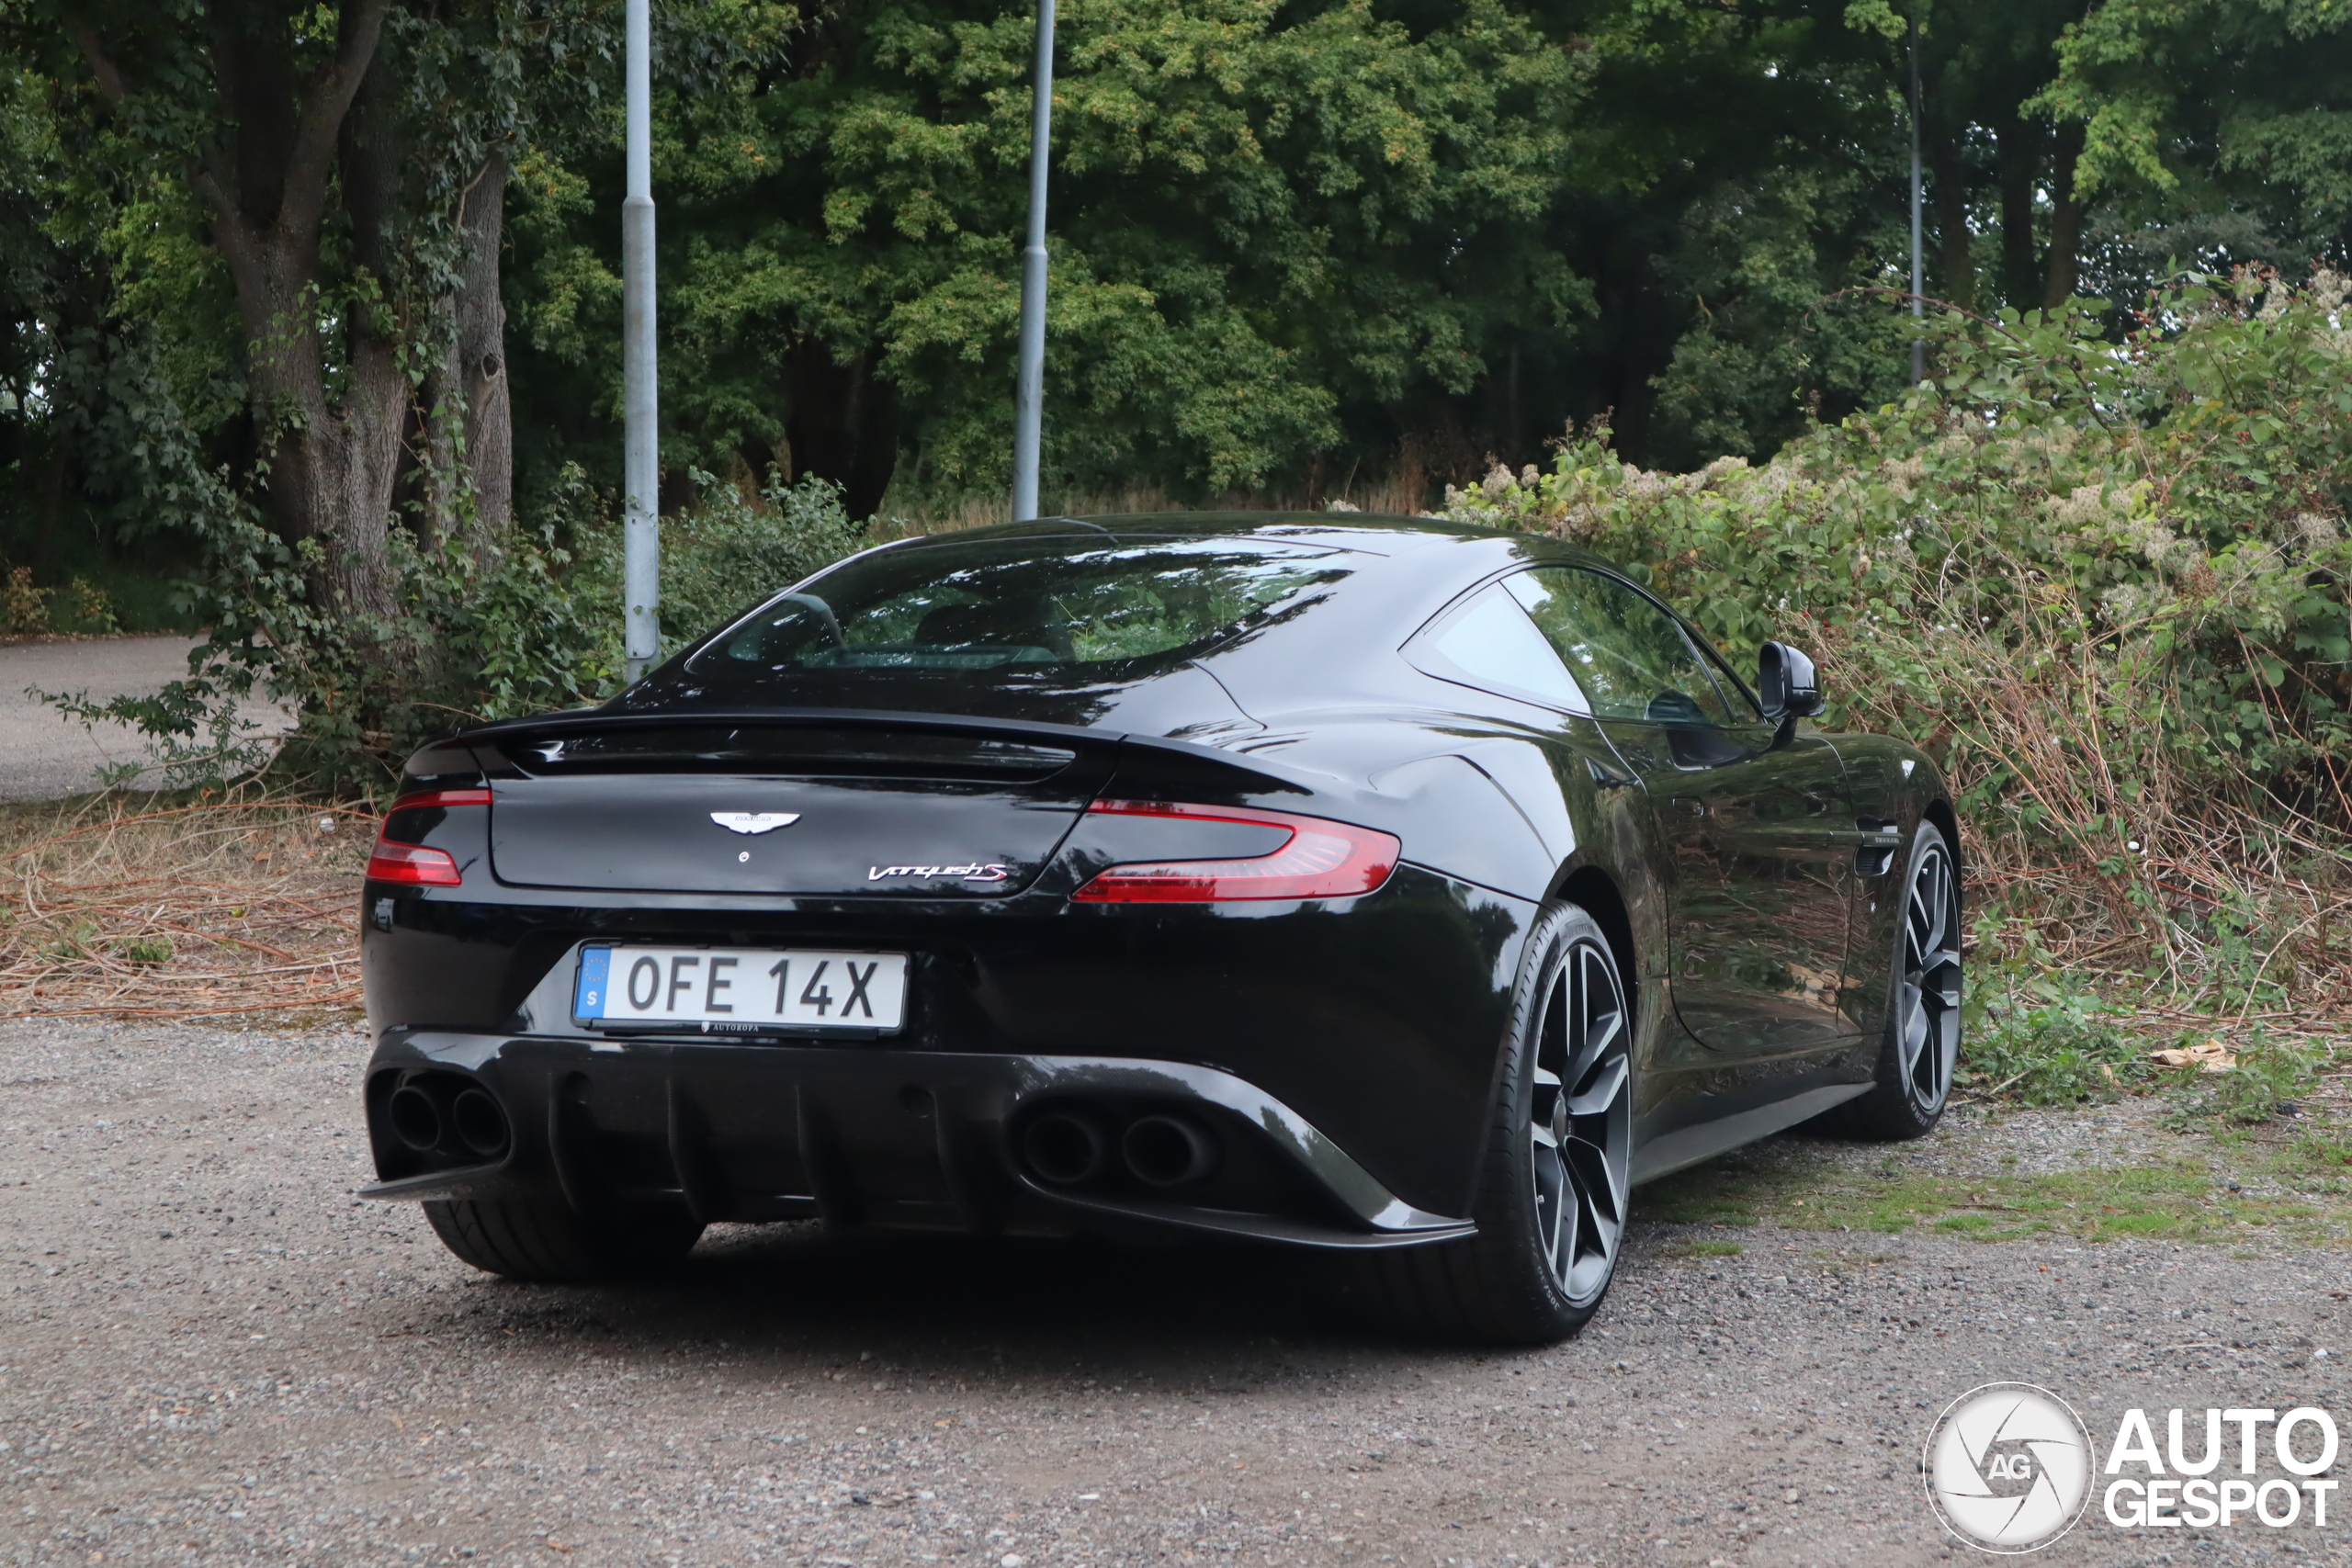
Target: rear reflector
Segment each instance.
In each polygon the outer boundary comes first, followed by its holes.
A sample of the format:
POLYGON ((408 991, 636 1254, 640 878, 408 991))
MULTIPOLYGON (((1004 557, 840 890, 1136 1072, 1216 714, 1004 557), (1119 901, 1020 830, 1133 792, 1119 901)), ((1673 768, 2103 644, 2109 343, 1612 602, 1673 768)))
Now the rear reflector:
POLYGON ((451 886, 461 885, 461 875, 453 856, 444 851, 380 840, 374 849, 365 873, 367 879, 419 886, 451 886))
POLYGON ((1070 896, 1075 902, 1195 903, 1248 900, 1284 900, 1353 897, 1375 891, 1387 880, 1401 853, 1401 841, 1393 835, 1326 819, 1253 808, 1130 801, 1096 801, 1088 809, 1096 813, 1236 823, 1288 829, 1292 837, 1268 853, 1242 859, 1183 860, 1118 864, 1103 870, 1070 896))

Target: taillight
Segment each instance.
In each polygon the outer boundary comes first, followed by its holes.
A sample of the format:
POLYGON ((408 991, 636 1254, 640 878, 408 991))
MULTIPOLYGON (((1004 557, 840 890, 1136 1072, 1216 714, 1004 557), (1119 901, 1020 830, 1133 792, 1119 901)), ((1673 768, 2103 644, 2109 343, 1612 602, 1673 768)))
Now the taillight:
POLYGON ((368 879, 416 886, 453 886, 461 885, 462 875, 454 857, 444 851, 397 840, 390 837, 395 820, 403 814, 420 810, 492 805, 492 795, 488 788, 459 788, 424 791, 398 797, 388 811, 364 875, 368 879))
POLYGON ((397 797, 390 809, 393 811, 465 806, 490 806, 492 801, 492 792, 486 788, 460 788, 426 791, 397 797))
POLYGON ((453 856, 441 850, 379 840, 375 846, 365 873, 367 879, 421 886, 452 886, 461 885, 461 875, 453 856))
POLYGON ((1401 841, 1393 835, 1326 819, 1254 808, 1131 801, 1095 801, 1089 809, 1096 813, 1236 823, 1287 829, 1292 836, 1266 854, 1238 859, 1179 860, 1116 864, 1102 871, 1071 895, 1074 901, 1182 903, 1344 897, 1375 892, 1390 875, 1401 853, 1401 841))

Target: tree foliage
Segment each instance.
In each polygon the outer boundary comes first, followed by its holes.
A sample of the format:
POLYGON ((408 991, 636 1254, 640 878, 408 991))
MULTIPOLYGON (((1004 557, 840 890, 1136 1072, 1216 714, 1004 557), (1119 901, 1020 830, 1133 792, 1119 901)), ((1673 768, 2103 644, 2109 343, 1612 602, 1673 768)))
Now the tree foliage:
MULTIPOLYGON (((2151 342, 2134 310, 2182 269, 2272 264, 2294 278, 2346 258, 2352 38, 2340 9, 2311 1, 1750 0, 1067 0, 1056 40, 1046 491, 1317 504, 1342 496, 1419 509, 1447 481, 1540 458, 1565 426, 1607 421, 1615 456, 1654 471, 1828 449, 1826 430, 1906 401, 1908 86, 1916 23, 1929 295, 1978 315, 2052 310, 2074 344, 2151 342)), ((303 755, 357 777, 446 716, 601 692, 611 590, 605 519, 619 474, 617 6, 615 0, 0 0, 0 566, 28 569, 26 605, 93 604, 134 557, 185 574, 181 612, 216 633, 190 703, 215 705, 242 682, 274 682, 304 714, 303 755), (545 658, 527 652, 532 595, 548 595, 545 658)), ((1033 11, 1013 0, 861 0, 806 9, 775 0, 668 0, 655 9, 664 502, 672 515, 839 544, 849 519, 1001 494, 1009 440, 1033 11), (795 508, 837 495, 847 516, 818 525, 795 508)), ((718 610, 716 590, 690 589, 670 630, 718 610)))

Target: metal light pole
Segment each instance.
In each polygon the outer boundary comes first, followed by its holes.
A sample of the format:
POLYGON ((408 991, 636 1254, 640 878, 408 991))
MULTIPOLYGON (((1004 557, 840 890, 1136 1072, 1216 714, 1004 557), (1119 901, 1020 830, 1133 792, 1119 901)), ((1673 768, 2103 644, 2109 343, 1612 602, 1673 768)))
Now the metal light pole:
POLYGON ((630 682, 639 679, 659 654, 658 403, 654 263, 655 214, 650 191, 650 0, 626 0, 626 195, 623 212, 624 329, 626 674, 630 682))
POLYGON ((1047 256, 1045 244, 1053 63, 1054 0, 1039 0, 1036 25, 1029 210, 1026 245, 1023 250, 1019 333, 1012 519, 1019 522, 1038 516, 1043 367, 1047 256))
MULTIPOLYGON (((1910 135, 1910 275, 1911 310, 1917 324, 1924 321, 1922 241, 1923 188, 1922 184, 1920 114, 1921 96, 1918 59, 1918 31, 1916 17, 1908 22, 1910 135)), ((1925 339, 1915 333, 1911 349, 1911 379, 1914 385, 1925 379, 1925 339)))

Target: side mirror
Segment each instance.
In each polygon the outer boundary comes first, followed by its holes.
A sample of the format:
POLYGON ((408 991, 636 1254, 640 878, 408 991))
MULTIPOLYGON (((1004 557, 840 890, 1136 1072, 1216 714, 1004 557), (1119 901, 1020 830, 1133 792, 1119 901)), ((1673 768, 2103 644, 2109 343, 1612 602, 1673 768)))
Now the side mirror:
POLYGON ((1774 745, 1783 744, 1792 736, 1796 719, 1819 714, 1826 707, 1815 666, 1808 655, 1780 642, 1766 642, 1759 652, 1758 693, 1764 718, 1780 726, 1774 745))

